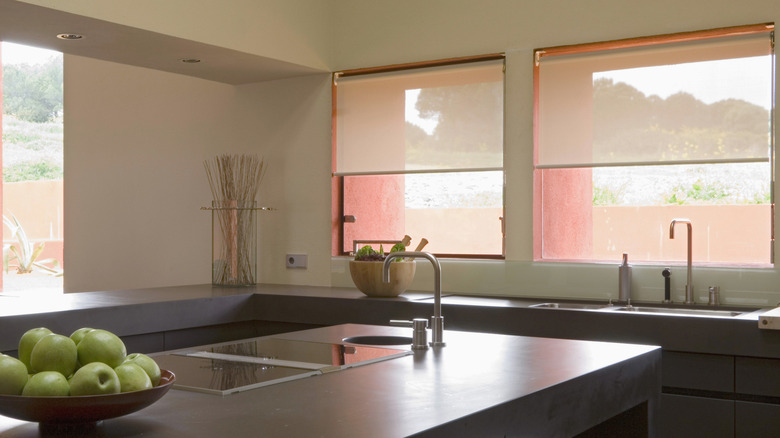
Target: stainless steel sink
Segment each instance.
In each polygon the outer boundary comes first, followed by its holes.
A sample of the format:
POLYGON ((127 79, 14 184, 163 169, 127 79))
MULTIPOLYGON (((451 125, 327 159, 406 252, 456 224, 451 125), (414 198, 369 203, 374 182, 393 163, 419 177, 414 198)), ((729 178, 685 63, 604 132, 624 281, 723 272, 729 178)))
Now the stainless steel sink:
POLYGON ((536 308, 562 309, 583 310, 607 312, 629 312, 641 314, 651 314, 685 316, 720 317, 730 318, 737 317, 753 312, 753 310, 745 310, 701 308, 654 306, 637 306, 614 304, 594 304, 562 302, 548 302, 530 305, 529 307, 536 308))
POLYGON ((403 336, 354 336, 342 339, 342 342, 351 344, 364 345, 398 346, 405 345, 412 345, 412 338, 403 336))
POLYGON ((535 308, 544 308, 565 309, 588 310, 595 310, 602 309, 608 307, 608 305, 589 304, 573 303, 563 303, 550 302, 546 303, 535 304, 528 307, 535 308))
POLYGON ((658 307, 638 306, 617 306, 609 310, 624 312, 648 313, 657 314, 664 314, 675 315, 696 316, 719 317, 734 317, 742 315, 750 312, 729 310, 703 309, 677 308, 658 307))

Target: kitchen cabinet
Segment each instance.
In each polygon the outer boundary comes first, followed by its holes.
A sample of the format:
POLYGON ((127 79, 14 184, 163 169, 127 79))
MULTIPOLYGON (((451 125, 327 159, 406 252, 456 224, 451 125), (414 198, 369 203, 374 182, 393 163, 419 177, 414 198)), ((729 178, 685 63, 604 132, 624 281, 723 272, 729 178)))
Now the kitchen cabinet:
POLYGON ((775 438, 780 436, 780 404, 763 403, 742 401, 735 401, 736 432, 734 436, 738 438, 775 438))
POLYGON ((734 356, 702 354, 672 351, 664 351, 662 355, 662 381, 663 389, 659 429, 659 436, 687 438, 691 436, 724 437, 733 437, 735 421, 733 393, 734 389, 734 356))
POLYGON ((780 403, 780 359, 761 358, 751 357, 736 357, 736 371, 735 375, 736 383, 735 393, 743 395, 749 395, 760 396, 765 401, 772 401, 780 403))
POLYGON ((664 351, 662 355, 663 359, 663 386, 669 388, 713 393, 717 392, 729 394, 734 392, 734 372, 735 368, 733 356, 691 353, 675 351, 664 351))
POLYGON ((735 407, 736 425, 735 436, 748 438, 769 437, 775 437, 780 436, 780 360, 776 359, 749 357, 736 357, 735 387, 736 397, 735 407))
POLYGON ((703 397, 662 393, 661 400, 658 437, 679 438, 697 437, 718 438, 733 437, 735 421, 734 410, 734 401, 703 397))

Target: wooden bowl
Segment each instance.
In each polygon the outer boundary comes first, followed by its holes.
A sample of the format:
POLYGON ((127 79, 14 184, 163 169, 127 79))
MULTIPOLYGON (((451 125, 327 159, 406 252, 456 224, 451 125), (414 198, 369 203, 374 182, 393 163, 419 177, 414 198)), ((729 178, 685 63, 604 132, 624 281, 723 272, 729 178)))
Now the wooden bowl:
POLYGON ((175 381, 175 374, 168 370, 161 370, 161 380, 158 386, 149 389, 108 395, 67 396, 57 397, 0 395, 0 415, 31 422, 38 422, 42 425, 49 425, 56 429, 56 425, 84 425, 93 424, 101 420, 122 416, 142 409, 154 403, 167 393, 175 381))
POLYGON ((390 267, 390 283, 383 283, 382 278, 383 261, 361 261, 351 260, 349 265, 352 278, 357 288, 366 295, 372 297, 395 297, 403 293, 410 285, 414 277, 416 265, 414 260, 400 260, 391 262, 390 267))

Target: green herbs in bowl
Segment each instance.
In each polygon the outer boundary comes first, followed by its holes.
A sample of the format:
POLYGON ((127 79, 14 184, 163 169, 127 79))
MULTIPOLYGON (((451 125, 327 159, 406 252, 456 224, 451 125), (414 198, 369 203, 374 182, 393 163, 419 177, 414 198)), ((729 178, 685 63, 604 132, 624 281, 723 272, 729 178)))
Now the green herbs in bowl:
MULTIPOLYGON (((385 284, 382 280, 382 271, 386 255, 382 250, 381 245, 378 252, 367 244, 356 253, 355 259, 350 261, 350 274, 357 288, 367 296, 376 297, 395 297, 403 293, 411 283, 414 277, 416 266, 414 260, 395 259, 390 265, 390 282, 385 284)), ((392 248, 390 252, 404 251, 406 247, 399 243, 392 248)))

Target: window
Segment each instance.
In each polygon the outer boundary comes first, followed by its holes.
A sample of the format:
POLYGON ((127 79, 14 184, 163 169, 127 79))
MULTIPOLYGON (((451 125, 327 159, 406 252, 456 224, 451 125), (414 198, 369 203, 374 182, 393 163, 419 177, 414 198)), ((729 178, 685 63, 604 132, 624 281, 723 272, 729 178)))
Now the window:
POLYGON ((397 241, 408 235, 413 239, 412 250, 423 237, 430 242, 424 249, 439 255, 493 257, 503 257, 503 102, 504 94, 503 55, 422 64, 400 68, 394 67, 343 72, 334 74, 334 205, 341 207, 334 215, 334 254, 350 253, 360 242, 397 241))
POLYGON ((0 77, 0 120, 2 124, 0 146, 3 154, 0 204, 4 221, 2 228, 4 268, 1 274, 0 291, 9 294, 52 292, 61 293, 63 284, 63 56, 59 52, 2 41, 0 48, 2 59, 2 73, 0 77))
POLYGON ((774 83, 773 24, 764 24, 671 35, 537 50, 535 56, 534 256, 538 260, 618 261, 625 252, 635 261, 661 262, 685 260, 685 239, 669 239, 670 220, 689 217, 693 225, 693 261, 723 265, 765 265, 773 262, 773 133, 772 120, 774 83))

